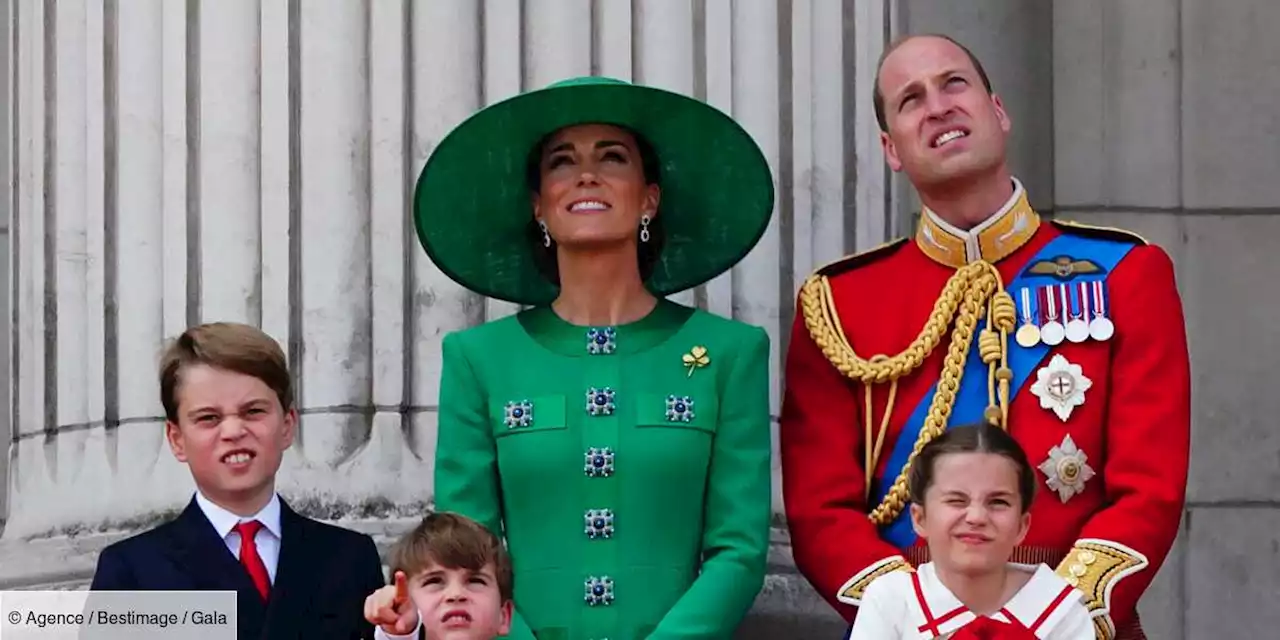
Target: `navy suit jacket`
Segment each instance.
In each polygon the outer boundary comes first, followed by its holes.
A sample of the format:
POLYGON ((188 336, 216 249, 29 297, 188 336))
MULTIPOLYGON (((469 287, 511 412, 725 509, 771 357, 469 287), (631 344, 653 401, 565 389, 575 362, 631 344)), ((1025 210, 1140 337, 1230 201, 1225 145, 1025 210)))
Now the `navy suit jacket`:
POLYGON ((177 518, 158 527, 110 545, 101 552, 90 589, 102 591, 131 590, 178 591, 220 590, 237 592, 238 639, 373 639, 373 627, 362 616, 365 598, 386 583, 374 540, 365 534, 322 523, 296 513, 281 499, 281 545, 276 576, 268 601, 264 602, 244 569, 193 499, 177 518))

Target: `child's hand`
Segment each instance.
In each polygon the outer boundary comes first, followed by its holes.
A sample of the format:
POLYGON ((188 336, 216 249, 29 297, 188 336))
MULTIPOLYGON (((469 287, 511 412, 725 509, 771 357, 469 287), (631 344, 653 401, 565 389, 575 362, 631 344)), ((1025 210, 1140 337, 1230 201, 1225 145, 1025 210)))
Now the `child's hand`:
POLYGON ((406 635, 416 631, 419 625, 418 612, 408 596, 407 579, 403 572, 397 571, 394 577, 394 585, 384 586, 366 598, 364 611, 366 619, 371 623, 380 626, 384 632, 390 635, 406 635))

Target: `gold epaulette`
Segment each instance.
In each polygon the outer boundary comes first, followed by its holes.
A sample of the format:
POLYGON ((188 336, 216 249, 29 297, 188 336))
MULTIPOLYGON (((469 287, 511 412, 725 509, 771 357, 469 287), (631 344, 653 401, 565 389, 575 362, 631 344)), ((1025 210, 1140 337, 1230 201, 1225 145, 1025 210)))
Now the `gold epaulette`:
POLYGON ((1065 233, 1089 237, 1132 243, 1145 246, 1151 244, 1147 239, 1140 235, 1131 231, 1119 228, 1090 225, 1068 220, 1054 220, 1050 222, 1065 233))
POLYGON ((1116 542, 1098 539, 1081 539, 1076 542, 1072 549, 1056 568, 1056 573, 1072 586, 1080 590, 1084 595, 1083 603, 1092 615, 1097 640, 1109 640, 1115 636, 1116 630, 1111 617, 1111 591, 1120 580, 1149 566, 1147 558, 1136 550, 1116 542))
POLYGON ((827 263, 814 270, 814 275, 818 276, 831 277, 870 263, 888 256, 910 240, 909 238, 901 237, 869 249, 846 256, 827 263))
POLYGON ((841 602, 855 606, 860 606, 866 589, 874 580, 891 573, 898 572, 912 573, 916 570, 901 556, 893 556, 878 561, 865 568, 840 587, 837 593, 837 599, 841 602))

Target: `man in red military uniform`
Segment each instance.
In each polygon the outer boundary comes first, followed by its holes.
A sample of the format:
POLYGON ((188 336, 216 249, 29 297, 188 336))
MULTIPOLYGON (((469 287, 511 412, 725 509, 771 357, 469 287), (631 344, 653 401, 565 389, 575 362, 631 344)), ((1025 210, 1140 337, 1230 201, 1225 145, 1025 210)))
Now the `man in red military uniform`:
POLYGON ((909 176, 924 205, 916 235, 822 267, 802 285, 786 364, 781 433, 784 497, 799 571, 850 621, 866 586, 877 577, 927 561, 927 550, 911 528, 905 480, 916 451, 948 426, 985 419, 1009 429, 1038 468, 1042 487, 1032 509, 1031 529, 1012 561, 1048 564, 1083 592, 1099 638, 1143 639, 1135 608, 1175 540, 1184 502, 1189 449, 1189 364, 1183 315, 1171 260, 1163 250, 1128 232, 1042 220, 1006 166, 1005 145, 1011 122, 976 58, 948 37, 920 36, 899 41, 883 57, 875 92, 888 166, 909 176))

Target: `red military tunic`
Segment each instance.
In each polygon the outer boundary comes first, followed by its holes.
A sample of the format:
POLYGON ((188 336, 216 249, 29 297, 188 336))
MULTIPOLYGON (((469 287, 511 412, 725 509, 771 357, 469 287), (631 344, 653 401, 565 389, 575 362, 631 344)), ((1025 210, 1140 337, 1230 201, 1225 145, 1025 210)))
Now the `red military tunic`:
MULTIPOLYGON (((904 503, 881 499, 909 465, 909 454, 929 439, 929 424, 920 422, 932 403, 936 429, 960 423, 959 414, 990 418, 1007 427, 1025 450, 1040 479, 1028 536, 1010 561, 1049 564, 1084 593, 1099 638, 1141 638, 1135 603, 1152 580, 1176 537, 1184 502, 1189 449, 1190 373, 1184 321, 1172 263, 1165 251, 1128 232, 1041 221, 1018 183, 1014 195, 1001 211, 970 232, 959 231, 925 209, 916 236, 820 268, 802 288, 785 367, 786 385, 780 428, 784 497, 797 568, 850 621, 865 587, 876 577, 928 561, 927 548, 911 533, 904 503), (970 291, 970 310, 988 320, 997 316, 990 301, 1005 284, 1025 284, 1008 290, 1017 319, 987 338, 991 364, 981 362, 975 346, 963 366, 953 357, 952 373, 963 371, 961 380, 940 380, 960 312, 949 314, 944 303, 931 331, 925 326, 942 298, 964 299, 964 282, 947 284, 960 271, 980 275, 986 267, 990 296, 970 291), (1078 322, 1067 340, 1061 326, 1075 316, 1110 320, 1082 342, 1078 322), (948 414, 948 394, 934 394, 935 385, 945 391, 965 387, 948 414), (1029 332, 1041 334, 1033 348, 1018 342, 1029 332), (871 389, 869 424, 865 391, 871 389)), ((983 339, 981 322, 970 333, 974 344, 983 339)))

